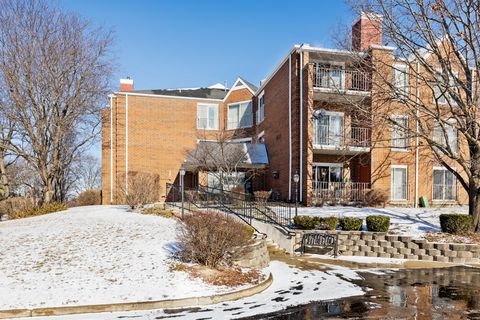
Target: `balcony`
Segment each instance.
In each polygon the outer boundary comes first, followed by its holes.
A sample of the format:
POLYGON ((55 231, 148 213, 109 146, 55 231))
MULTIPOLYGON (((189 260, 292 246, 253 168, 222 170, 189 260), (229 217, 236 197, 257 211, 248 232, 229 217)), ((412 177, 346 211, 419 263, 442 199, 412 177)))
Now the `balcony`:
POLYGON ((365 198, 365 194, 370 187, 370 183, 358 182, 335 182, 313 181, 313 202, 316 203, 333 201, 356 202, 362 202, 365 198))
POLYGON ((370 75, 362 70, 346 69, 339 66, 328 66, 318 63, 314 63, 313 78, 314 99, 321 100, 339 100, 343 96, 348 95, 350 100, 351 98, 358 100, 370 96, 371 86, 370 75))
POLYGON ((370 135, 370 128, 360 127, 348 127, 350 128, 337 127, 330 125, 319 124, 314 121, 313 140, 312 138, 314 153, 331 154, 347 154, 351 155, 370 151, 371 142, 370 135))

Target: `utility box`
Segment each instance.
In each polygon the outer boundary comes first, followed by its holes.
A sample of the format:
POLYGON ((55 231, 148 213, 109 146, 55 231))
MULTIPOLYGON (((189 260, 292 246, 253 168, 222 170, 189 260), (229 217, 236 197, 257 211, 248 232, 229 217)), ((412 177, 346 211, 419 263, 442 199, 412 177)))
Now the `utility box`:
POLYGON ((420 207, 428 208, 427 207, 429 206, 428 202, 428 198, 426 196, 422 196, 421 198, 420 196, 420 207))

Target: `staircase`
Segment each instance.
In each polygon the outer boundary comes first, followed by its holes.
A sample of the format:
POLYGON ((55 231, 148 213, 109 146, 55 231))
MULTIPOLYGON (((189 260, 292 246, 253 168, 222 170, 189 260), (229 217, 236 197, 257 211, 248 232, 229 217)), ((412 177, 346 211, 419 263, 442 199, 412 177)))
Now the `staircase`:
MULTIPOLYGON (((292 224, 293 212, 294 209, 292 204, 281 202, 264 202, 266 201, 256 202, 252 195, 209 187, 200 186, 197 188, 185 188, 184 193, 184 202, 183 206, 187 211, 204 210, 217 210, 235 216, 243 221, 260 233, 255 227, 252 222, 255 220, 273 225, 290 235, 294 234, 287 228, 292 224)), ((181 191, 178 185, 167 184, 166 203, 171 206, 181 208, 181 191)))

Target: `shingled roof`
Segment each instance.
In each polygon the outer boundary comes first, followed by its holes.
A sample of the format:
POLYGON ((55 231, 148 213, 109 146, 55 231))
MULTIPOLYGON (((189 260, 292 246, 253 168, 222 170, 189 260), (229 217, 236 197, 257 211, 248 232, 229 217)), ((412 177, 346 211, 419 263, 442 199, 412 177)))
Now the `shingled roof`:
POLYGON ((149 94, 157 95, 172 96, 185 97, 198 98, 213 99, 217 99, 222 100, 227 94, 229 92, 222 89, 208 88, 195 88, 191 89, 164 89, 142 90, 134 90, 130 92, 134 93, 149 94))

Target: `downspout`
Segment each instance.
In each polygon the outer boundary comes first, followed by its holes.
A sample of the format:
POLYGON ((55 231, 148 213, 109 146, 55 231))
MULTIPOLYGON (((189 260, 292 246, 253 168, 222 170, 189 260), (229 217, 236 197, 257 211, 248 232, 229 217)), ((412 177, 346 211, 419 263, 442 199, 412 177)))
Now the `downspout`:
POLYGON ((299 93, 300 101, 300 147, 299 162, 300 160, 299 167, 299 178, 300 182, 299 193, 299 202, 301 203, 303 199, 303 163, 302 159, 303 153, 303 54, 302 47, 303 49, 303 44, 302 44, 299 49, 300 59, 300 95, 299 93))
POLYGON ((128 194, 128 94, 126 94, 125 120, 125 128, 126 132, 125 137, 125 153, 126 151, 125 158, 125 193, 128 194))
POLYGON ((418 78, 419 72, 419 64, 417 61, 416 66, 416 73, 417 71, 416 78, 416 132, 416 136, 415 157, 415 192, 414 207, 417 208, 418 206, 418 201, 419 195, 418 184, 419 176, 418 172, 419 166, 419 139, 418 135, 419 127, 419 113, 418 109, 419 97, 419 82, 418 78))
POLYGON ((114 203, 113 202, 113 95, 110 95, 110 204, 114 203))
POLYGON ((290 52, 289 59, 289 96, 288 94, 289 100, 288 109, 289 119, 289 175, 288 192, 288 196, 289 200, 291 200, 292 176, 292 128, 291 119, 292 115, 291 90, 292 90, 291 85, 291 74, 292 70, 291 59, 291 54, 290 52))

